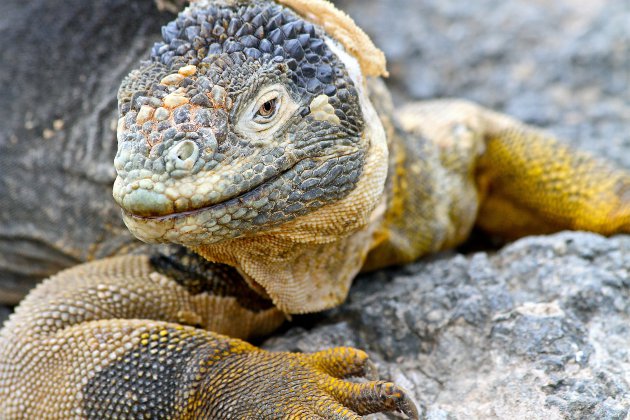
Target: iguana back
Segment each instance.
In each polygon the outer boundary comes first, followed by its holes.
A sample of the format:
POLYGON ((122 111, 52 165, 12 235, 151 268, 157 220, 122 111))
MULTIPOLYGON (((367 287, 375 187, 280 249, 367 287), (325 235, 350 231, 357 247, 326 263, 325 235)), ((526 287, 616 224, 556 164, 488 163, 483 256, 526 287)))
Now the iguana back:
POLYGON ((0 172, 0 304, 16 304, 38 280, 81 262, 114 254, 134 240, 121 222, 120 211, 111 198, 111 188, 115 175, 112 163, 116 150, 116 91, 122 78, 151 44, 168 16, 159 14, 152 2, 112 0, 93 2, 73 0, 54 5, 42 0, 32 1, 29 7, 18 7, 18 0, 2 2, 0 17, 0 35, 4 41, 1 54, 4 71, 0 77, 0 172), (132 46, 118 50, 105 43, 132 46), (94 25, 105 20, 107 25, 94 25))

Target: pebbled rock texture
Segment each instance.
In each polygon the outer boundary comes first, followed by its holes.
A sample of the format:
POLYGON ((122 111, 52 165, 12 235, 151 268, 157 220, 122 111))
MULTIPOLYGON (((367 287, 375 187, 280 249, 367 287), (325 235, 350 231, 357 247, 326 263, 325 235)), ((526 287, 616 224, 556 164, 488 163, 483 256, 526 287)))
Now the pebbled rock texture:
POLYGON ((525 238, 506 247, 494 255, 483 252, 468 256, 446 255, 429 262, 419 262, 403 268, 366 275, 356 282, 346 304, 316 320, 311 319, 307 328, 296 327, 266 342, 265 347, 272 350, 315 351, 332 346, 351 345, 367 350, 378 364, 381 376, 392 380, 412 391, 429 419, 471 418, 567 419, 626 419, 630 414, 630 236, 620 236, 609 239, 590 233, 566 232, 551 236, 525 238))

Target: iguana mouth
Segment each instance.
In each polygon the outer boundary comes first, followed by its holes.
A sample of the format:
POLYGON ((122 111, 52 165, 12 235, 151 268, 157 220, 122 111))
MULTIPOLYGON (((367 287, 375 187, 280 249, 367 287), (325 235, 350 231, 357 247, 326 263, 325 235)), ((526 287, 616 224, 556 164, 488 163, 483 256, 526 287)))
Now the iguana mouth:
POLYGON ((284 171, 264 180, 247 190, 237 192, 233 197, 227 197, 223 200, 219 202, 215 202, 200 206, 200 207, 187 210, 179 211, 164 215, 146 216, 140 215, 123 208, 123 212, 128 216, 137 220, 163 222, 175 220, 198 215, 210 211, 219 211, 222 207, 227 208, 237 207, 239 208, 248 207, 248 204, 255 208, 257 207, 256 203, 265 197, 263 189, 268 186, 274 183, 294 169, 301 161, 301 159, 284 171))
MULTIPOLYGON (((204 244, 209 245, 240 237, 253 236, 267 228, 281 225, 345 198, 357 187, 352 181, 363 171, 364 154, 361 150, 353 154, 337 154, 334 159, 328 155, 323 157, 303 156, 292 158, 281 173, 269 174, 266 179, 242 185, 240 192, 233 187, 232 196, 225 195, 221 200, 201 202, 197 209, 191 206, 174 209, 172 202, 168 202, 169 208, 158 214, 143 211, 153 203, 154 197, 146 196, 148 204, 144 209, 143 194, 135 197, 139 212, 132 207, 123 206, 123 220, 134 236, 147 243, 174 243, 192 247, 204 244)), ((165 194, 157 197, 166 199, 165 194)))

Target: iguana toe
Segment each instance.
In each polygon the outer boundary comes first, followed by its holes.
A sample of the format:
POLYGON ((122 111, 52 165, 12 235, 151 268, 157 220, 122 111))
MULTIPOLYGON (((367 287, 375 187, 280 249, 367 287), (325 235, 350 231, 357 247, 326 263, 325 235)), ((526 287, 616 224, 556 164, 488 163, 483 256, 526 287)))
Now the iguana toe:
POLYGON ((355 413, 360 415, 364 415, 382 412, 399 412, 404 414, 411 419, 418 419, 419 417, 416 405, 406 392, 401 388, 390 382, 378 381, 372 381, 365 383, 351 383, 339 380, 335 382, 334 390, 336 399, 340 402, 343 407, 347 407, 355 413))
POLYGON ((353 377, 363 377, 370 380, 375 380, 379 379, 377 370, 375 365, 369 360, 369 356, 363 351, 348 347, 338 347, 311 354, 311 358, 318 368, 335 378, 343 379, 353 377))
POLYGON ((225 402, 239 411, 239 418, 273 419, 277 418, 336 419, 357 419, 361 416, 381 412, 401 412, 411 419, 418 419, 418 410, 414 402, 403 389, 390 382, 380 381, 369 381, 361 382, 351 381, 346 378, 363 378, 374 373, 373 365, 369 360, 367 354, 359 350, 342 347, 311 354, 293 353, 273 353, 258 351, 240 357, 234 364, 234 368, 247 374, 231 383, 231 387, 238 386, 240 390, 237 401, 225 402))
MULTIPOLYGON (((390 382, 378 381, 378 374, 376 366, 369 360, 369 356, 364 351, 346 347, 338 347, 309 355, 318 367, 330 376, 326 381, 325 387, 339 404, 339 409, 349 409, 353 412, 362 415, 388 411, 397 411, 405 414, 412 419, 418 419, 418 411, 414 402, 403 389, 390 382), (347 378, 364 378, 370 382, 359 383, 342 380, 347 378)), ((355 418, 348 413, 349 417, 344 418, 355 418)))

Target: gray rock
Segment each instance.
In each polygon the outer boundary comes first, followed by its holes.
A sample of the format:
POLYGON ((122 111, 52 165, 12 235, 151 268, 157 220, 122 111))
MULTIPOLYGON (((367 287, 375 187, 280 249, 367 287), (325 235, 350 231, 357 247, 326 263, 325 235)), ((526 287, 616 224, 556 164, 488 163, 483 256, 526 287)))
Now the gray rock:
POLYGON ((362 276, 353 287, 350 300, 340 308, 329 312, 308 329, 297 327, 264 343, 268 350, 317 351, 331 346, 350 345, 367 350, 378 364, 381 376, 393 380, 410 390, 424 407, 428 418, 513 418, 624 419, 630 412, 630 236, 608 239, 590 233, 566 232, 547 237, 526 238, 504 248, 495 255, 484 253, 438 257, 435 261, 416 263, 407 267, 362 276))

